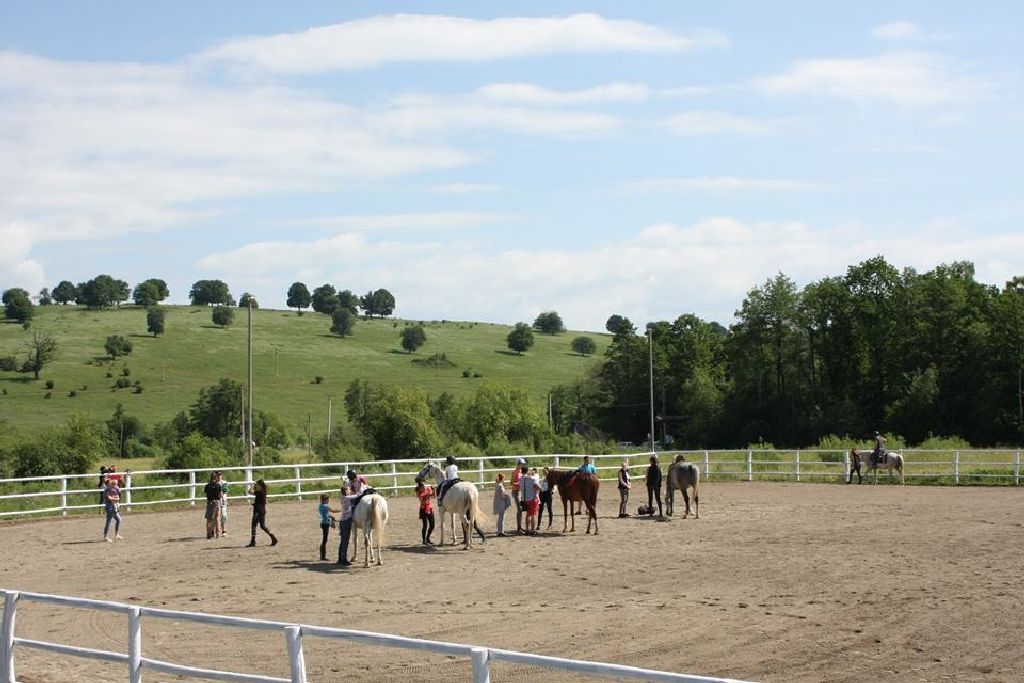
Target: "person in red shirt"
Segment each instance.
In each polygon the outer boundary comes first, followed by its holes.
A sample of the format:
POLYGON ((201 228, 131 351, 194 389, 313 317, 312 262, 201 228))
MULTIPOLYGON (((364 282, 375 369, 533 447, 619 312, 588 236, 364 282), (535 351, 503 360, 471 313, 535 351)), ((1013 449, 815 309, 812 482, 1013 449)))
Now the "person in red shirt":
POLYGON ((516 467, 512 470, 511 479, 512 497, 515 502, 517 510, 516 516, 517 518, 517 533, 522 533, 523 529, 522 525, 523 511, 520 496, 520 479, 522 475, 521 469, 526 463, 525 458, 518 458, 516 467))
POLYGON ((430 537, 435 527, 435 515, 433 510, 431 498, 434 492, 432 487, 425 484, 422 478, 417 477, 415 490, 419 501, 419 518, 422 523, 421 537, 423 545, 434 545, 430 537))

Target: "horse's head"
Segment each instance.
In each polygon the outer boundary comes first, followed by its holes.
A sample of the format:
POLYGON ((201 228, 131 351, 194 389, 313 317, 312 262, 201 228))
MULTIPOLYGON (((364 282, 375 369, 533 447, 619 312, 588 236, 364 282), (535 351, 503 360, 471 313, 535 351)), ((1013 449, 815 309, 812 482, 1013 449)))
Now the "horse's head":
POLYGON ((680 453, 675 456, 675 463, 679 463, 687 461, 686 460, 685 455, 680 453))
POLYGON ((433 476, 435 471, 439 471, 439 468, 432 462, 426 463, 417 476, 419 478, 425 480, 427 476, 433 476))

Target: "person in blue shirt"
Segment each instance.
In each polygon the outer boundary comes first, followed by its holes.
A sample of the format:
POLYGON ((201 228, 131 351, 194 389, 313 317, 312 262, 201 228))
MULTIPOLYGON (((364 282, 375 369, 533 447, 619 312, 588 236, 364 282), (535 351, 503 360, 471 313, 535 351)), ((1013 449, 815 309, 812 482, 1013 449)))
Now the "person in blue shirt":
POLYGON ((330 494, 321 494, 318 508, 318 512, 320 520, 320 525, 322 532, 322 542, 320 546, 320 561, 326 561, 326 551, 329 532, 336 520, 330 514, 342 512, 329 507, 330 494))
POLYGON ((580 467, 578 467, 576 471, 579 473, 596 474, 596 468, 591 462, 590 455, 584 455, 583 462, 580 467))

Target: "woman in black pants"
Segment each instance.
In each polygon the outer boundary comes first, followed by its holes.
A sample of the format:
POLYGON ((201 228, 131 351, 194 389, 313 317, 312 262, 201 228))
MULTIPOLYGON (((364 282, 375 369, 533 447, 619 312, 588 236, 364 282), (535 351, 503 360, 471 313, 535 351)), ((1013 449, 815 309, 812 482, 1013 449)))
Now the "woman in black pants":
POLYGON ((653 500, 657 499, 658 511, 659 516, 663 516, 660 488, 662 483, 662 474, 657 455, 650 456, 650 465, 647 470, 646 475, 646 482, 648 497, 648 502, 647 507, 653 510, 653 500))
POLYGON ((273 546, 279 543, 277 537, 267 528, 266 523, 267 490, 264 480, 260 479, 255 482, 253 486, 249 488, 249 494, 254 496, 251 529, 251 540, 247 547, 256 547, 256 532, 257 526, 270 536, 271 541, 270 545, 273 546))

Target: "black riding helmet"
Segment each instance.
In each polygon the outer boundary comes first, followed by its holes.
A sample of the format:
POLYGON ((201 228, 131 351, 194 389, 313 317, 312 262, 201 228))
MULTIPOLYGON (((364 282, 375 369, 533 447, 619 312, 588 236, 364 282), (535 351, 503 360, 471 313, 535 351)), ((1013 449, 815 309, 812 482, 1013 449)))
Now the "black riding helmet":
POLYGON ((445 461, 446 465, 450 465, 455 464, 455 460, 454 456, 448 455, 450 456, 447 456, 445 461))

